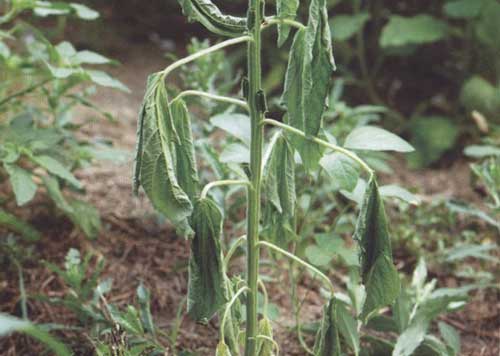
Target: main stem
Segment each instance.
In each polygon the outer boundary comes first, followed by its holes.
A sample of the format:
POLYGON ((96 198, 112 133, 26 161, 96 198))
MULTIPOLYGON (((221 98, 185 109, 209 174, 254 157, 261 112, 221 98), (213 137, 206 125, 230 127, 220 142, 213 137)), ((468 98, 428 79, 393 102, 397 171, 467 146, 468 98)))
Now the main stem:
POLYGON ((261 5, 261 0, 249 0, 249 11, 253 12, 255 21, 250 34, 252 38, 248 43, 248 76, 249 80, 248 101, 251 123, 251 151, 250 164, 251 184, 248 189, 247 232, 247 285, 249 289, 247 294, 246 315, 246 331, 245 356, 255 356, 258 330, 257 310, 259 251, 258 243, 259 239, 260 206, 261 194, 261 173, 263 138, 263 127, 261 123, 264 117, 263 113, 257 102, 258 93, 261 88, 261 24, 262 20, 261 5))

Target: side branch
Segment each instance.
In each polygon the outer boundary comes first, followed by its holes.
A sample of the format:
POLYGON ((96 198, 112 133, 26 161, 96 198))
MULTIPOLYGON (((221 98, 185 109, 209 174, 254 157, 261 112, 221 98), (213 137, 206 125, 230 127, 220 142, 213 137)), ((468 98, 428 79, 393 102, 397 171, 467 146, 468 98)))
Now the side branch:
POLYGON ((301 259, 289 252, 271 243, 262 240, 257 243, 257 246, 264 246, 273 250, 297 262, 310 270, 319 276, 325 283, 328 287, 333 297, 334 289, 333 285, 328 277, 318 269, 310 264, 301 259))
POLYGON ((196 96, 203 97, 217 101, 223 102, 240 106, 241 107, 248 111, 249 110, 248 105, 245 101, 237 99, 224 96, 221 96, 201 91, 195 90, 186 90, 177 95, 171 102, 172 102, 183 97, 190 96, 196 96))
POLYGON ((215 181, 207 184, 203 189, 201 193, 201 199, 206 198, 207 195, 210 189, 220 186, 237 185, 244 185, 249 186, 250 182, 246 180, 221 180, 219 181, 215 181))
POLYGON ((265 22, 262 24, 261 29, 264 30, 268 28, 273 25, 279 25, 277 24, 288 25, 294 27, 298 29, 303 29, 307 27, 301 23, 300 22, 289 19, 283 19, 278 17, 272 16, 274 17, 269 17, 265 18, 265 22))
POLYGON ((320 145, 330 149, 337 152, 341 153, 357 162, 370 176, 374 174, 374 171, 370 168, 366 162, 365 162, 354 153, 344 148, 330 143, 316 137, 308 136, 304 132, 293 127, 275 120, 271 119, 264 119, 262 124, 266 124, 278 127, 309 140, 310 140, 320 145))
POLYGON ((249 36, 245 35, 246 36, 242 36, 224 41, 200 51, 179 60, 171 64, 166 68, 162 72, 161 70, 162 79, 164 79, 174 70, 201 57, 205 56, 209 54, 217 51, 229 46, 245 42, 251 41, 253 39, 249 36))

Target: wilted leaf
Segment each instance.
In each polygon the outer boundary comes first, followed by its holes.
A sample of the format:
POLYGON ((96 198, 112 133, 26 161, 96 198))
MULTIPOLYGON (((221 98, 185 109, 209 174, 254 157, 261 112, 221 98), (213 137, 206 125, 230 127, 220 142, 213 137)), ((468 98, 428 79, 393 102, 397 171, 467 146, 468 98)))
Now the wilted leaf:
POLYGON ((225 281, 226 280, 220 244, 220 240, 222 232, 222 215, 219 209, 214 202, 208 199, 201 199, 195 204, 191 220, 191 225, 194 231, 194 237, 191 242, 191 253, 189 265, 188 308, 188 312, 191 317, 198 321, 207 322, 227 301, 228 294, 225 281))
POLYGON ((271 201, 279 212, 288 217, 294 216, 295 212, 296 193, 295 190, 295 169, 294 152, 285 137, 280 132, 273 137, 264 159, 263 180, 263 186, 267 194, 268 199, 271 201))
POLYGON ((361 268, 363 283, 366 289, 366 300, 361 314, 361 318, 366 320, 374 313, 384 306, 392 304, 400 292, 400 282, 398 274, 393 264, 391 242, 388 230, 388 225, 383 202, 380 196, 375 178, 372 176, 367 186, 364 199, 358 219, 354 236, 360 245, 361 253, 361 268))
POLYGON ((357 328, 357 323, 353 316, 349 312, 346 308, 341 302, 337 302, 337 318, 338 326, 340 334, 347 344, 353 350, 355 355, 359 355, 360 349, 360 337, 357 328))
POLYGON ((414 151, 414 148, 404 140, 396 135, 390 132, 375 126, 362 126, 352 131, 345 140, 344 147, 351 149, 363 150, 382 151, 410 152, 414 151))
POLYGON ((174 225, 182 227, 186 225, 187 218, 191 215, 192 205, 187 193, 181 188, 176 169, 176 157, 174 151, 174 142, 179 142, 180 138, 174 126, 171 109, 168 104, 168 97, 164 84, 159 82, 160 76, 156 74, 149 77, 148 85, 140 115, 138 125, 135 169, 134 180, 134 188, 137 193, 138 186, 142 186, 154 207, 168 218, 174 225))
POLYGON ((395 15, 391 16, 389 21, 383 29, 380 38, 380 45, 385 48, 390 47, 395 47, 411 45, 422 45, 438 41, 444 38, 448 35, 448 26, 446 23, 431 16, 422 14, 412 17, 404 17, 395 15))
MULTIPOLYGON (((261 339, 258 340, 257 349, 257 356, 274 356, 274 344, 269 340, 261 339)), ((273 334, 271 322, 264 316, 259 322, 258 334, 273 339, 273 334)))
MULTIPOLYGON (((276 8, 277 16, 281 19, 289 19, 294 20, 296 16, 299 5, 299 0, 276 0, 276 8)), ((278 47, 280 47, 284 44, 287 39, 289 35, 290 30, 290 26, 283 24, 278 24, 278 47)))
POLYGON ((314 356, 341 356, 341 348, 339 336, 337 310, 337 302, 333 297, 323 309, 323 318, 320 327, 316 336, 316 339, 314 347, 314 356))
MULTIPOLYGON (((310 5, 308 25, 306 29, 302 29, 297 32, 292 45, 285 82, 285 87, 282 99, 288 110, 288 121, 294 127, 302 131, 308 136, 319 136, 322 126, 322 118, 325 108, 332 81, 332 75, 335 68, 332 51, 331 35, 328 23, 328 17, 325 0, 313 0, 310 5)), ((298 136, 291 136, 291 142, 301 155, 302 161, 308 170, 317 168, 320 159, 323 151, 318 145, 298 136)))

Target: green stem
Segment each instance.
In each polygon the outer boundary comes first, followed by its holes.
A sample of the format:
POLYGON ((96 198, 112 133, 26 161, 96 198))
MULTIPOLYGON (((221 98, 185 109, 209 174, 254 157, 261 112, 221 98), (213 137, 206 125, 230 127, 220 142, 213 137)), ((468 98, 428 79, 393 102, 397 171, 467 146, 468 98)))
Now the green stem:
POLYGON ((320 145, 345 155, 357 162, 369 175, 373 175, 374 171, 360 158, 353 152, 339 146, 330 143, 320 139, 319 138, 306 135, 304 132, 293 127, 275 120, 271 119, 264 119, 262 123, 278 127, 295 134, 310 140, 320 145))
POLYGON ((244 35, 246 36, 241 36, 224 41, 188 56, 177 61, 171 64, 166 68, 162 72, 161 70, 162 79, 164 79, 174 70, 201 57, 202 57, 224 48, 230 46, 244 42, 248 42, 251 41, 252 37, 244 35))
POLYGON ((220 331, 221 335, 221 340, 225 340, 225 326, 231 309, 234 304, 242 293, 250 291, 248 290, 250 289, 246 286, 241 288, 237 291, 229 302, 226 306, 223 317, 221 323, 220 331))
POLYGON ((271 249, 293 260, 307 268, 311 271, 318 275, 325 282, 333 297, 334 289, 333 285, 328 277, 318 269, 310 264, 304 261, 296 256, 285 250, 271 243, 264 241, 259 241, 257 245, 266 247, 271 249))
POLYGON ((18 97, 26 95, 32 92, 42 86, 53 80, 52 78, 47 78, 49 79, 45 79, 26 88, 10 95, 0 101, 0 106, 4 105, 10 101, 18 97))
POLYGON ((201 91, 195 90, 186 90, 177 95, 171 102, 172 102, 178 99, 188 96, 196 96, 203 97, 217 101, 223 102, 240 106, 246 110, 248 110, 248 105, 245 101, 233 98, 222 96, 217 95, 201 91))
POLYGON ((272 16, 274 17, 269 17, 265 18, 265 21, 261 27, 263 30, 273 25, 284 24, 284 25, 288 25, 294 27, 298 29, 302 29, 306 28, 306 26, 299 22, 294 20, 288 19, 284 19, 276 17, 272 16))
POLYGON ((261 43, 262 5, 262 0, 249 0, 249 15, 254 18, 254 27, 249 30, 252 40, 248 42, 247 54, 248 62, 248 75, 249 81, 248 100, 251 122, 251 145, 250 166, 251 184, 248 188, 247 199, 248 203, 247 214, 247 261, 246 278, 249 289, 246 305, 246 325, 245 348, 245 356, 256 356, 257 347, 256 338, 258 331, 257 310, 257 289, 259 258, 259 249, 257 245, 259 241, 259 228, 261 209, 261 182, 263 139, 264 129, 262 125, 264 114, 258 104, 258 94, 261 89, 261 43))
POLYGON ((224 265, 226 268, 227 271, 229 263, 236 250, 246 241, 246 235, 243 235, 236 240, 227 253, 224 259, 224 265))
POLYGON ((245 180, 219 180, 221 181, 216 181, 206 184, 201 193, 201 197, 202 199, 206 198, 209 191, 211 189, 215 187, 233 185, 250 185, 250 182, 245 180))

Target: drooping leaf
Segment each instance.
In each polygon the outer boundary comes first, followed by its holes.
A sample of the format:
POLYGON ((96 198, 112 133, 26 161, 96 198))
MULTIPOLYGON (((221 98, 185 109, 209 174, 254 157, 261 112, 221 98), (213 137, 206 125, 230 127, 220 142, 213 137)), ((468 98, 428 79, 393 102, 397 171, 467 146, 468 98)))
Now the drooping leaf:
POLYGON ((58 356, 71 356, 72 352, 62 343, 53 337, 46 331, 28 321, 19 319, 15 317, 6 314, 0 313, 0 336, 5 336, 15 332, 21 332, 37 340, 43 344, 58 356))
MULTIPOLYGON (((308 136, 319 136, 322 128, 322 118, 325 108, 332 81, 332 75, 335 68, 332 51, 332 43, 325 0, 313 0, 310 4, 308 24, 306 28, 297 31, 291 49, 286 75, 284 92, 282 99, 287 108, 289 124, 302 131, 308 136)), ((316 169, 321 158, 323 150, 317 145, 306 139, 292 135, 291 142, 298 151, 307 170, 316 169)))
POLYGON ((191 225, 194 231, 194 237, 191 242, 191 253, 189 265, 188 308, 188 312, 191 317, 198 321, 207 322, 227 301, 227 287, 225 281, 226 280, 220 244, 220 240, 222 232, 222 215, 219 209, 213 201, 208 199, 200 199, 195 204, 191 220, 191 225))
POLYGON ((287 140, 280 132, 274 136, 269 146, 264 159, 263 178, 263 185, 269 199, 274 205, 279 212, 288 217, 294 216, 295 212, 296 193, 295 188, 295 169, 294 152, 287 140))
POLYGON ((341 41, 345 41, 349 39, 355 35, 364 28, 365 24, 370 18, 370 14, 366 12, 363 12, 358 14, 352 15, 337 15, 332 18, 330 26, 332 30, 332 35, 333 39, 341 41))
POLYGON ((339 188, 350 192, 353 191, 356 186, 359 176, 359 172, 357 168, 357 164, 351 159, 342 154, 338 153, 332 153, 324 156, 320 161, 321 166, 328 174, 332 178, 339 188))
POLYGON ((337 301, 333 298, 324 306, 323 313, 323 318, 320 327, 316 336, 316 339, 314 347, 314 356, 341 356, 341 346, 339 337, 337 309, 337 301))
POLYGON ((360 349, 360 337, 357 328, 357 323, 353 316, 349 312, 346 308, 341 302, 337 302, 337 316, 338 326, 340 334, 347 344, 351 349, 355 355, 359 355, 360 349))
POLYGON ((211 124, 227 132, 235 137, 239 139, 248 146, 250 145, 251 127, 250 122, 250 118, 246 115, 234 113, 225 113, 214 116, 210 120, 211 124))
MULTIPOLYGON (((258 341, 257 348, 257 356, 274 356, 274 343, 269 340, 260 338, 258 341)), ((270 320, 265 317, 259 321, 258 334, 269 338, 273 340, 273 333, 272 326, 270 320)))
POLYGON ((190 21, 197 21, 199 22, 212 32, 224 36, 235 37, 243 35, 247 31, 246 18, 242 18, 223 14, 217 6, 209 0, 178 0, 178 1, 182 8, 184 15, 187 16, 190 21))
POLYGON ((149 199, 157 211, 163 214, 177 227, 184 227, 193 209, 188 195, 182 188, 179 182, 176 167, 175 145, 180 143, 179 135, 174 125, 171 109, 168 103, 168 96, 165 88, 158 74, 153 74, 148 80, 148 84, 139 119, 138 125, 136 154, 134 178, 134 189, 137 193, 139 186, 143 187, 149 199))
POLYGON ((422 45, 438 41, 444 39, 448 34, 448 25, 444 22, 428 15, 421 14, 413 17, 404 17, 395 15, 391 16, 389 21, 383 29, 380 38, 380 43, 381 47, 386 48, 413 45, 422 45))
MULTIPOLYGON (((281 19, 289 19, 294 20, 296 16, 299 5, 299 0, 276 0, 276 6, 277 16, 281 19)), ((283 24, 278 24, 278 47, 280 47, 284 44, 288 37, 290 32, 290 26, 283 24)))
POLYGON ((37 185, 33 180, 30 173, 22 168, 16 165, 12 164, 4 164, 4 167, 9 176, 9 181, 11 185, 16 198, 16 202, 18 206, 22 206, 32 200, 37 190, 37 185))
POLYGON ((364 199, 358 219, 354 236, 360 246, 361 254, 360 258, 362 279, 366 289, 366 300, 360 317, 366 321, 369 317, 383 307, 392 304, 400 292, 400 282, 398 274, 393 264, 391 242, 388 230, 388 225, 383 202, 380 196, 375 178, 372 176, 369 181, 366 189, 364 199))
POLYGON ((411 152, 415 150, 410 144, 396 135, 390 132, 375 126, 362 126, 352 131, 346 138, 344 143, 344 147, 351 149, 363 150, 380 151, 411 152))
POLYGON ((173 124, 179 137, 179 141, 175 140, 174 142, 175 146, 176 166, 177 178, 180 186, 186 193, 190 199, 194 199, 198 195, 199 189, 199 180, 196 163, 192 133, 190 116, 185 102, 181 99, 177 99, 172 102, 171 109, 173 124))

